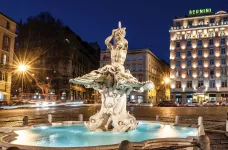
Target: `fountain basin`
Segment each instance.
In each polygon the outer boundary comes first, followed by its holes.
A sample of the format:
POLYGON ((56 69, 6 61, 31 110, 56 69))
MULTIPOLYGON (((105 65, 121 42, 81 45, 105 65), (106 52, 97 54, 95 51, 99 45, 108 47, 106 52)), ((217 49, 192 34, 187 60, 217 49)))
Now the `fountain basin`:
POLYGON ((44 125, 32 128, 22 130, 18 130, 14 131, 17 135, 14 140, 8 141, 3 139, 3 141, 7 141, 9 145, 18 146, 22 146, 42 147, 57 148, 55 147, 63 148, 82 147, 80 148, 87 147, 102 146, 119 144, 121 141, 126 140, 136 143, 144 142, 149 140, 164 139, 173 139, 178 138, 185 139, 189 137, 196 137, 198 134, 198 129, 196 128, 180 126, 173 126, 173 124, 168 124, 159 122, 143 121, 139 121, 139 124, 136 129, 128 132, 119 133, 115 132, 91 132, 82 124, 69 124, 69 122, 64 124, 57 124, 50 126, 44 125))

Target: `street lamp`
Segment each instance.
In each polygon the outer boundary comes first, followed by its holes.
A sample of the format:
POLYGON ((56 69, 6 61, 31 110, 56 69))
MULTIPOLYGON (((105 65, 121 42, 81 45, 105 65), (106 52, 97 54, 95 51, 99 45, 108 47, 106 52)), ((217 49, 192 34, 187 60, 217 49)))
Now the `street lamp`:
POLYGON ((165 76, 164 81, 166 84, 170 83, 170 78, 168 77, 166 77, 165 76))
POLYGON ((24 64, 20 64, 18 67, 18 71, 22 73, 22 101, 23 99, 23 83, 24 73, 28 70, 29 66, 24 64))

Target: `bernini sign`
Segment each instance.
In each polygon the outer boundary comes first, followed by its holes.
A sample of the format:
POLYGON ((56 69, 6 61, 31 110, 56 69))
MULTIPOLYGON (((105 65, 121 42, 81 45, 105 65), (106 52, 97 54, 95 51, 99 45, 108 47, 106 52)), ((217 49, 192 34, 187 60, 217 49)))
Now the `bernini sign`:
POLYGON ((211 8, 206 8, 204 9, 199 9, 193 10, 189 10, 189 15, 200 14, 204 14, 213 12, 211 10, 211 8))

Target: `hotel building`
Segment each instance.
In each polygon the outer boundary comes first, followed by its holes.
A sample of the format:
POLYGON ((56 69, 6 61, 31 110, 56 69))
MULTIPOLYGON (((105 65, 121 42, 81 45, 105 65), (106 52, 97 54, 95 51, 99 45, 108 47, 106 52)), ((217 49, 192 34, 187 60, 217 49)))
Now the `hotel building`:
POLYGON ((15 38, 17 35, 15 34, 16 28, 16 22, 4 15, 5 14, 0 13, 0 101, 5 101, 9 102, 10 100, 11 89, 11 85, 12 65, 13 61, 14 45, 15 38))
POLYGON ((228 89, 227 85, 228 73, 228 66, 227 68, 228 60, 228 13, 225 11, 220 11, 216 13, 212 13, 210 9, 200 9, 198 10, 190 10, 188 15, 181 17, 173 19, 173 26, 169 29, 170 35, 170 66, 171 70, 170 74, 171 82, 171 99, 177 101, 181 103, 185 103, 195 101, 202 103, 204 101, 219 101, 228 100, 228 89))
MULTIPOLYGON (((148 49, 135 49, 133 50, 128 50, 127 55, 127 57, 125 61, 125 69, 128 69, 134 77, 135 77, 141 82, 150 80, 154 82, 155 86, 156 87, 152 90, 146 91, 142 93, 135 92, 131 92, 131 94, 127 97, 128 101, 139 102, 144 102, 156 104, 157 103, 161 100, 169 100, 170 98, 170 87, 164 83, 164 77, 169 76, 170 68, 169 70, 169 65, 159 59, 148 49)), ((102 52, 101 50, 100 63, 100 67, 102 67, 108 64, 111 64, 110 55, 110 51, 108 50, 103 50, 102 52)))

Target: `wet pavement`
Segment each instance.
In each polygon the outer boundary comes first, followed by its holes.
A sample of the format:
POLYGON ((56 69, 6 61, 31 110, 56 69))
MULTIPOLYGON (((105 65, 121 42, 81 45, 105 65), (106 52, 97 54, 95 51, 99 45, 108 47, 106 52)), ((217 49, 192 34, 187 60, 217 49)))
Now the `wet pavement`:
MULTIPOLYGON (((155 115, 159 115, 161 121, 170 122, 174 122, 174 120, 176 115, 180 116, 180 122, 182 123, 197 124, 197 119, 200 115, 204 118, 204 123, 206 128, 210 128, 214 129, 219 127, 223 128, 225 124, 226 116, 228 107, 127 107, 128 111, 132 114, 139 120, 155 120, 155 115)), ((28 108, 20 109, 4 110, 0 110, 0 126, 19 126, 22 124, 22 120, 24 116, 28 116, 30 124, 42 123, 46 123, 48 114, 53 114, 53 121, 61 121, 74 120, 78 120, 78 115, 83 113, 84 120, 88 120, 89 117, 97 112, 100 108, 99 104, 98 106, 80 107, 76 107, 64 106, 60 107, 40 108, 28 108)))

